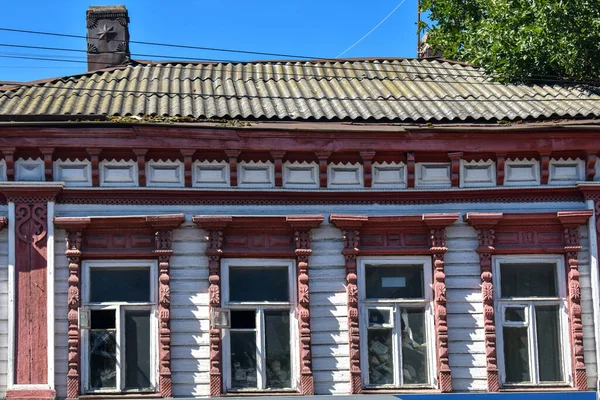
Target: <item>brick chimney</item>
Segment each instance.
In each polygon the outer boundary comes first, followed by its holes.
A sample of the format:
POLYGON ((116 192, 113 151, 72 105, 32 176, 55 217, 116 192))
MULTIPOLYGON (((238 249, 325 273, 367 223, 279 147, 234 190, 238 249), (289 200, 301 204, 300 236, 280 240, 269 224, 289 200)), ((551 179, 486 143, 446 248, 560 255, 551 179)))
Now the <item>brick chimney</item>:
POLYGON ((86 15, 87 29, 87 55, 88 71, 92 71, 104 68, 126 64, 130 60, 129 43, 129 32, 128 27, 129 19, 127 9, 122 5, 116 6, 90 6, 87 11, 86 15))

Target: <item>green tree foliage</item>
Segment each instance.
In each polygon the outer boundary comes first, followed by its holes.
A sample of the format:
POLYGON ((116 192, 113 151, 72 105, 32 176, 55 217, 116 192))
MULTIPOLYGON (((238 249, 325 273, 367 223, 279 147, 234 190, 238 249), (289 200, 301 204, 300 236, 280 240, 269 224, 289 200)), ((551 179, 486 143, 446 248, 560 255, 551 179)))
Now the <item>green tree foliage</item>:
POLYGON ((441 51, 445 58, 467 62, 483 67, 501 80, 512 81, 552 80, 557 79, 589 81, 600 80, 600 0, 421 0, 421 10, 430 12, 431 25, 423 24, 418 28, 429 32, 428 42, 435 51, 441 51))

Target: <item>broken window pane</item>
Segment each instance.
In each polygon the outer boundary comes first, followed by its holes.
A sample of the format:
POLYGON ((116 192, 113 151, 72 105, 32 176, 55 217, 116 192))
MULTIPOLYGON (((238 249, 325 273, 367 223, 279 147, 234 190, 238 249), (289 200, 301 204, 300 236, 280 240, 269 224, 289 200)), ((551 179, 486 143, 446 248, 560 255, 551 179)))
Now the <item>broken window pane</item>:
POLYGON ((237 302, 263 302, 267 301, 276 302, 289 302, 288 267, 271 267, 267 268, 261 267, 230 267, 229 274, 230 301, 237 302))
POLYGON ((392 335, 392 328, 388 329, 369 329, 367 340, 368 355, 369 375, 369 383, 372 385, 390 385, 394 384, 394 377, 392 335))
POLYGON ((416 309, 409 308, 401 310, 402 357, 403 375, 404 385, 425 384, 429 383, 428 363, 427 362, 427 344, 425 326, 425 313, 424 309, 416 309))
POLYGON ((90 302, 147 302, 151 301, 150 286, 150 268, 90 268, 90 284, 91 288, 90 298, 90 302))
POLYGON ((291 388, 291 360, 289 314, 289 310, 284 311, 264 311, 265 325, 265 346, 267 377, 266 388, 291 388))
POLYGON ((382 298, 382 299, 405 298, 423 298, 423 265, 384 266, 380 265, 367 265, 365 270, 366 290, 366 297, 370 299, 382 298))
POLYGON ((126 372, 125 383, 126 389, 144 389, 151 388, 150 373, 151 369, 150 354, 150 311, 145 310, 143 311, 126 311, 125 316, 125 360, 126 372))
MULTIPOLYGON (((92 329, 89 333, 89 357, 90 385, 92 389, 116 389, 116 329, 92 329)), ((113 312, 113 322, 114 320, 114 310, 110 310, 113 312)), ((92 315, 92 325, 94 320, 92 315)))
POLYGON ((252 331, 232 331, 230 332, 231 362, 231 385, 233 389, 257 388, 256 342, 256 333, 252 331))

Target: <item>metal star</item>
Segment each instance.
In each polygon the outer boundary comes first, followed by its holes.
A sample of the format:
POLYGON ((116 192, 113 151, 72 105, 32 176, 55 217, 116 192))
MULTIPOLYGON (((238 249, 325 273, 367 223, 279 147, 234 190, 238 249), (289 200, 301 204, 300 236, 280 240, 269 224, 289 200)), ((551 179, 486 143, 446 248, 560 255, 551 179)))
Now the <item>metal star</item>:
POLYGON ((99 32, 98 30, 97 35, 99 35, 99 39, 101 40, 103 39, 107 41, 109 40, 109 35, 114 34, 114 27, 107 27, 107 25, 105 23, 103 27, 99 32))

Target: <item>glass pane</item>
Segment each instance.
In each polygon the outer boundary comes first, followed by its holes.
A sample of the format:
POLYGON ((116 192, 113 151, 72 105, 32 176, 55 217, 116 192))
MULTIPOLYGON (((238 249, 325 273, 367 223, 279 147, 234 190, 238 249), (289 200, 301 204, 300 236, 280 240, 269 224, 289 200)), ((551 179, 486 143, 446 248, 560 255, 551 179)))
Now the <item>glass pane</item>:
POLYGON ((560 330, 559 329, 559 306, 536 306, 535 309, 536 316, 539 366, 539 377, 541 382, 551 382, 564 381, 561 365, 560 330))
POLYGON ((268 301, 289 302, 288 267, 271 267, 267 268, 253 267, 230 267, 229 276, 230 300, 236 302, 257 302, 268 301))
POLYGON ((392 329, 369 329, 367 338, 368 354, 369 378, 370 385, 394 385, 393 348, 392 343, 392 329))
POLYGON ((115 329, 116 320, 115 313, 115 309, 109 310, 90 310, 90 329, 96 330, 115 329))
POLYGON ((254 310, 231 310, 231 329, 255 329, 256 325, 256 314, 254 310))
POLYGON ((365 274, 366 276, 366 298, 423 298, 423 265, 381 266, 367 265, 365 274))
POLYGON ((265 346, 267 379, 266 388, 291 388, 291 367, 290 330, 289 311, 264 311, 265 325, 265 346))
POLYGON ((525 309, 523 308, 519 308, 511 307, 505 309, 505 321, 510 322, 525 322, 525 309))
POLYGON ((251 331, 230 331, 231 353, 231 381, 233 389, 257 388, 256 343, 256 333, 251 331))
POLYGON ((379 309, 369 309, 368 314, 369 326, 374 327, 381 326, 385 324, 387 325, 391 325, 391 310, 379 309))
POLYGON ((143 311, 126 311, 125 316, 125 383, 126 389, 138 389, 151 388, 150 373, 151 369, 150 356, 150 311, 145 310, 143 311))
POLYGON ((90 302, 147 302, 151 301, 150 288, 150 268, 90 268, 90 283, 91 287, 90 302))
POLYGON ((515 264, 511 263, 501 264, 500 270, 501 290, 502 297, 557 297, 556 276, 556 264, 548 263, 523 263, 515 264))
POLYGON ((116 389, 116 366, 117 362, 116 355, 116 330, 90 330, 89 335, 89 367, 90 383, 91 389, 116 389))
POLYGON ((425 313, 424 309, 402 309, 401 314, 402 348, 403 373, 404 385, 419 384, 428 384, 429 378, 427 360, 427 340, 425 328, 425 313))
POLYGON ((505 367, 506 383, 517 383, 530 382, 529 359, 527 327, 504 327, 503 331, 505 367))

